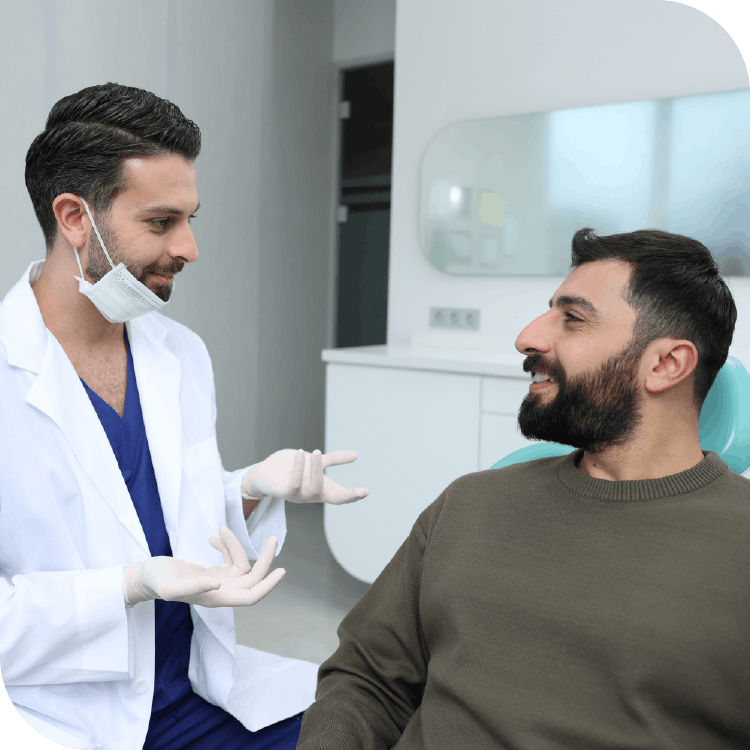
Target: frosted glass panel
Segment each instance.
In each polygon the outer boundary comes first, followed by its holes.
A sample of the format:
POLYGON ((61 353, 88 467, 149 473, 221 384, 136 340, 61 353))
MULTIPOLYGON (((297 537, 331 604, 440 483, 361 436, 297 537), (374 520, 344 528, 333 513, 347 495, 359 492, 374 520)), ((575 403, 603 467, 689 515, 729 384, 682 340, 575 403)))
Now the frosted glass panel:
POLYGON ((571 237, 576 230, 587 225, 604 234, 654 227, 692 236, 706 244, 714 253, 725 275, 750 275, 750 90, 575 109, 512 117, 454 123, 438 133, 426 149, 421 166, 419 229, 422 250, 433 265, 448 273, 466 275, 565 275, 569 269, 571 237))

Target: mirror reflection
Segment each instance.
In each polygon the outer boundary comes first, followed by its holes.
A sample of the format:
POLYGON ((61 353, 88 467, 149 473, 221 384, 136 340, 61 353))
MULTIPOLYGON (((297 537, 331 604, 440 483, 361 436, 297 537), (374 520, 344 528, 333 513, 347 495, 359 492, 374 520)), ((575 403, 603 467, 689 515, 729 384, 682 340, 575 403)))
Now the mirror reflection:
POLYGON ((576 230, 591 225, 600 235, 654 227, 697 238, 713 251, 725 275, 750 276, 750 90, 592 107, 493 119, 457 122, 440 131, 428 146, 421 165, 419 223, 421 249, 433 265, 446 273, 468 275, 564 275, 569 271, 570 239, 576 230))

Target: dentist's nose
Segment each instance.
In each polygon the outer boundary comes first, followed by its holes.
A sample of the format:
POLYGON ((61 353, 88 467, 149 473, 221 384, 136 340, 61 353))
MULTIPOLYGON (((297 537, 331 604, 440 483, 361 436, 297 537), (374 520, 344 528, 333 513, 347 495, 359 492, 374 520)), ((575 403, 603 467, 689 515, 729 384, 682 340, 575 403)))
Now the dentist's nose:
POLYGON ((188 223, 179 234, 175 236, 174 241, 168 250, 170 257, 180 260, 186 263, 191 263, 198 259, 199 255, 196 243, 192 229, 188 223))
POLYGON ((515 343, 515 347, 519 353, 528 355, 534 353, 548 353, 552 348, 549 323, 550 323, 549 315, 553 312, 551 311, 538 317, 523 329, 517 338, 515 343))

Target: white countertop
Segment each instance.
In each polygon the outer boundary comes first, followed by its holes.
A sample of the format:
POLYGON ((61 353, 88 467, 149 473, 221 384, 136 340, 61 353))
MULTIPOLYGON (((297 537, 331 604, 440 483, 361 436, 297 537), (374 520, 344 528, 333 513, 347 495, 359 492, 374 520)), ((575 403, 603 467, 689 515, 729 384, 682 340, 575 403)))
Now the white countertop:
POLYGON ((322 358, 323 362, 407 369, 427 370, 523 379, 528 381, 529 375, 522 370, 524 358, 521 354, 511 355, 495 355, 479 349, 397 345, 380 345, 322 350, 322 358))

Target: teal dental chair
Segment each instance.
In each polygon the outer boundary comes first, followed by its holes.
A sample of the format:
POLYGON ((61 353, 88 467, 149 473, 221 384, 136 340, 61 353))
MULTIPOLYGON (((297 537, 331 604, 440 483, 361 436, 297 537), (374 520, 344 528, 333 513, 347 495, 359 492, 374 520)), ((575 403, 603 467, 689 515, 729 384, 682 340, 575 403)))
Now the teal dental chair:
MULTIPOLYGON (((717 376, 703 404, 699 419, 699 440, 702 449, 716 452, 733 472, 743 474, 750 466, 750 389, 750 373, 738 359, 729 356, 717 376)), ((515 451, 493 465, 490 469, 498 469, 510 465, 542 458, 569 454, 573 448, 555 443, 541 443, 527 446, 515 451)))

